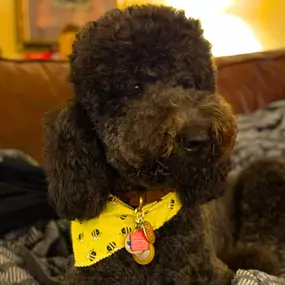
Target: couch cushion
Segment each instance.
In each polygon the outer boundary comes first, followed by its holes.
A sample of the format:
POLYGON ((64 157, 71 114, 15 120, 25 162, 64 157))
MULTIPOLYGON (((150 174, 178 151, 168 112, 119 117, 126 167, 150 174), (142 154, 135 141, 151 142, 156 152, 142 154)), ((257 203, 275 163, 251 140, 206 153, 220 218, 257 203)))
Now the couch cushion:
POLYGON ((215 59, 218 71, 217 82, 218 91, 224 96, 233 107, 236 113, 249 113, 263 107, 273 101, 285 98, 285 50, 280 50, 278 51, 266 52, 218 58, 215 59))
POLYGON ((41 163, 42 135, 42 119, 44 114, 49 110, 66 102, 72 93, 71 87, 67 82, 69 68, 68 63, 47 61, 34 61, 26 62, 20 61, 0 60, 0 149, 11 148, 20 149, 41 163))

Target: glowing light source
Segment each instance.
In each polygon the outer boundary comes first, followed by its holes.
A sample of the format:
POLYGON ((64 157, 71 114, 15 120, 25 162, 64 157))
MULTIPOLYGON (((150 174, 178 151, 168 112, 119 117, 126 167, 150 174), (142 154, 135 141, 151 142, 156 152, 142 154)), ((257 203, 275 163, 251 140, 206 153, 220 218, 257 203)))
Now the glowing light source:
POLYGON ((226 10, 233 4, 234 0, 166 0, 167 4, 176 8, 185 10, 186 16, 200 19, 204 30, 205 37, 212 43, 213 47, 212 51, 214 56, 221 56, 256 52, 262 49, 261 45, 258 41, 248 25, 240 18, 227 13, 226 10))
POLYGON ((258 41, 253 33, 246 23, 236 16, 220 13, 216 15, 202 20, 202 25, 204 29, 204 35, 213 45, 212 49, 213 55, 217 56, 221 56, 247 53, 256 52, 261 50, 261 45, 258 41))
POLYGON ((189 17, 192 16, 190 17, 198 18, 207 16, 224 10, 231 6, 233 4, 234 0, 166 0, 166 4, 170 6, 172 6, 178 9, 182 9, 185 10, 189 17))

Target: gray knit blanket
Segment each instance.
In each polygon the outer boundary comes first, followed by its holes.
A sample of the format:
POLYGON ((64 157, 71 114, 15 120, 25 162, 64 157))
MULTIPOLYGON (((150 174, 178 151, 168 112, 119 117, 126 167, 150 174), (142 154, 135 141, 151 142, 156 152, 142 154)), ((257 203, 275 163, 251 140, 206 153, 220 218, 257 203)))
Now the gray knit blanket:
MULTIPOLYGON (((16 230, 7 235, 3 240, 0 240, 0 284, 3 285, 56 285, 60 284, 68 266, 72 262, 71 247, 69 239, 69 224, 65 221, 50 221, 48 222, 40 222, 29 228, 16 230)), ((250 162, 258 158, 267 157, 282 157, 285 153, 285 99, 274 103, 263 109, 249 115, 238 115, 238 121, 239 133, 238 133, 236 145, 233 152, 233 171, 239 171, 250 162)), ((239 270, 232 282, 232 285, 285 285, 285 279, 270 276, 254 270, 247 271, 239 270)))
POLYGON ((234 279, 232 281, 232 285, 284 285, 285 283, 285 279, 269 275, 259 271, 253 270, 238 270, 235 275, 234 279))
POLYGON ((72 261, 71 248, 69 241, 69 224, 65 221, 51 221, 47 222, 40 222, 29 228, 17 230, 12 232, 6 236, 5 240, 0 241, 0 284, 3 285, 53 285, 58 285, 62 283, 64 274, 72 261))
POLYGON ((267 157, 285 157, 285 100, 280 100, 270 104, 265 108, 248 115, 237 115, 238 129, 238 134, 232 157, 233 167, 233 171, 238 171, 256 159, 267 157))

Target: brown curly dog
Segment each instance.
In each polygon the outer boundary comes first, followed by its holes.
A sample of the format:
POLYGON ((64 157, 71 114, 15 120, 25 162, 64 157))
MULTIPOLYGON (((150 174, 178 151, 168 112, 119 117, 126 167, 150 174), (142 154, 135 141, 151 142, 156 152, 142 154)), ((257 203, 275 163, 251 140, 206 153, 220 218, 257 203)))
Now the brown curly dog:
POLYGON ((67 284, 126 285, 167 285, 192 285, 229 284, 233 273, 217 256, 231 244, 231 234, 228 209, 219 198, 217 202, 205 203, 221 196, 225 187, 225 181, 230 168, 230 156, 236 135, 236 122, 230 106, 215 91, 215 78, 209 41, 205 41, 199 20, 185 18, 184 12, 162 6, 145 5, 128 7, 124 10, 115 9, 109 12, 97 21, 89 24, 78 34, 70 59, 71 69, 71 80, 74 86, 75 98, 66 106, 50 114, 45 121, 46 143, 45 154, 46 166, 50 184, 49 197, 60 217, 81 222, 103 216, 110 194, 133 206, 134 192, 143 192, 149 203, 163 196, 158 189, 162 189, 166 193, 174 188, 180 199, 182 206, 175 216, 155 231, 156 236, 154 261, 146 265, 136 263, 131 254, 124 249, 119 250, 89 267, 73 267, 67 277, 67 284))

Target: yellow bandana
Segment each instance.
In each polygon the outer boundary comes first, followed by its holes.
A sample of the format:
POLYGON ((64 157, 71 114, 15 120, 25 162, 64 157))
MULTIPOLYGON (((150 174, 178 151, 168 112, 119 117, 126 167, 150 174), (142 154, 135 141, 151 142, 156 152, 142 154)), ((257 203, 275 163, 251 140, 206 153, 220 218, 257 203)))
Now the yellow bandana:
MULTIPOLYGON (((134 209, 128 205, 124 203, 114 196, 110 195, 106 209, 101 213, 99 217, 82 222, 76 221, 71 222, 71 229, 74 255, 76 267, 83 267, 92 265, 105 258, 111 255, 118 250, 124 248, 126 236, 134 230, 136 225, 135 221, 136 217, 134 209)), ((173 192, 171 192, 158 201, 145 205, 142 209, 144 212, 144 216, 146 221, 150 222, 154 230, 158 229, 166 222, 175 216, 182 206, 177 194, 173 192)))

